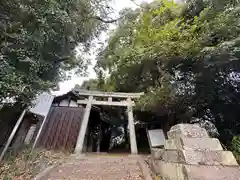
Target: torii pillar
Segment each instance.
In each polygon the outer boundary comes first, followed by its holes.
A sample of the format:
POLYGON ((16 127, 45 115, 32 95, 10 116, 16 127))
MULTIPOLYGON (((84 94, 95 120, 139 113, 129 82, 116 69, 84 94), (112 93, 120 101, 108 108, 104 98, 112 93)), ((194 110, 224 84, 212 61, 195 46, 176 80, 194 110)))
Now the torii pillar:
POLYGON ((128 118, 129 130, 130 134, 130 138, 131 152, 133 154, 137 154, 138 152, 136 140, 135 127, 133 114, 132 107, 132 102, 131 98, 129 98, 127 99, 128 103, 127 110, 128 118))
POLYGON ((87 101, 86 108, 84 114, 83 119, 81 124, 79 133, 76 145, 75 150, 74 152, 78 154, 82 153, 84 144, 85 137, 88 124, 90 114, 92 105, 93 96, 89 96, 88 103, 87 101))

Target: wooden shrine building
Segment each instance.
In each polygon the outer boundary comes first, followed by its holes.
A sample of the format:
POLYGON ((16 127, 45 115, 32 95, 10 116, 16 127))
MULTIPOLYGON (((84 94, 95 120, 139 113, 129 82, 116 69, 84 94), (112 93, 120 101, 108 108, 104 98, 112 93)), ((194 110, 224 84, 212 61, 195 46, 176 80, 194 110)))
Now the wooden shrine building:
MULTIPOLYGON (((34 148, 38 147, 50 149, 62 149, 77 153, 99 151, 100 146, 94 145, 94 138, 95 134, 92 127, 102 119, 100 129, 106 133, 100 135, 102 139, 106 139, 101 144, 101 148, 107 151, 110 137, 107 133, 109 124, 114 123, 124 124, 129 133, 124 132, 129 135, 130 149, 132 154, 137 154, 138 152, 133 112, 134 100, 144 94, 142 93, 129 93, 109 92, 91 91, 76 88, 64 95, 54 97, 52 101, 51 106, 45 118, 33 116, 39 120, 29 121, 29 113, 25 109, 15 126, 5 149, 7 151, 8 146, 12 146, 15 144, 32 144, 34 148), (109 116, 104 110, 111 111, 114 107, 123 110, 125 118, 120 118, 113 115, 109 116)), ((1 154, 3 156, 5 152, 1 154)))
POLYGON ((75 88, 74 91, 70 92, 74 95, 67 95, 55 98, 47 119, 43 128, 41 134, 38 144, 38 146, 43 146, 48 147, 49 142, 51 145, 49 146, 55 146, 62 143, 63 146, 72 148, 74 145, 74 153, 82 153, 84 150, 84 144, 88 144, 88 127, 89 121, 92 117, 92 121, 94 121, 94 112, 96 112, 98 106, 111 106, 124 107, 128 118, 129 136, 130 141, 131 153, 136 154, 138 153, 137 145, 136 141, 135 128, 133 116, 133 112, 132 108, 134 105, 134 99, 138 98, 144 93, 121 93, 111 92, 89 91, 84 90, 75 88), (58 113, 62 113, 61 118, 58 118, 58 113), (66 143, 70 143, 69 147, 66 143), (92 115, 90 115, 92 109, 92 115), (56 134, 58 137, 57 139, 56 134))

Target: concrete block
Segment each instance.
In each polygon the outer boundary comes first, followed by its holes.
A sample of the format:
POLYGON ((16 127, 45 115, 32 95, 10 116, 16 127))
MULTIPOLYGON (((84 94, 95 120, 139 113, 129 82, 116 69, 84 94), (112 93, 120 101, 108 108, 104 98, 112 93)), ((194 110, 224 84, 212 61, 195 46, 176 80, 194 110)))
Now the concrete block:
POLYGON ((183 147, 182 143, 180 138, 175 138, 177 139, 169 139, 165 141, 164 148, 167 149, 177 150, 178 149, 182 149, 183 147))
POLYGON ((238 166, 238 164, 232 152, 228 151, 192 151, 184 150, 181 152, 184 160, 184 163, 188 164, 203 165, 216 165, 233 166, 238 166))
POLYGON ((205 138, 209 137, 207 131, 199 126, 195 124, 180 124, 173 126, 167 134, 169 139, 177 138, 181 137, 192 138, 205 138))
POLYGON ((151 151, 151 158, 154 159, 161 159, 159 158, 163 156, 162 155, 165 151, 165 149, 157 148, 152 148, 151 151))
POLYGON ((153 171, 156 175, 159 175, 165 179, 171 179, 182 180, 186 180, 184 179, 185 177, 183 171, 183 165, 181 164, 174 163, 170 163, 162 161, 158 161, 154 160, 153 159, 151 167, 153 171))
POLYGON ((173 180, 171 179, 184 180, 240 180, 240 168, 238 167, 222 166, 216 166, 196 165, 188 165, 175 163, 171 163, 163 161, 153 161, 152 165, 153 169, 153 171, 157 174, 164 178, 162 179, 166 179, 173 180))
POLYGON ((168 162, 183 163, 185 160, 182 151, 178 150, 169 150, 157 149, 159 150, 154 149, 152 152, 152 159, 158 160, 162 160, 168 162))
POLYGON ((175 139, 169 139, 165 141, 165 145, 164 148, 167 149, 175 149, 194 150, 198 150, 215 151, 219 151, 223 150, 221 145, 218 139, 212 138, 177 138, 175 139))
POLYGON ((184 168, 184 172, 186 175, 186 180, 240 180, 240 169, 239 167, 235 167, 217 166, 207 166, 197 165, 199 166, 191 165, 185 165, 184 168))
POLYGON ((168 134, 169 139, 165 141, 164 149, 160 149, 156 148, 152 149, 151 164, 152 170, 164 180, 240 180, 240 168, 237 162, 231 151, 224 151, 218 139, 212 138, 209 137, 205 129, 202 128, 197 125, 187 124, 179 124, 172 127, 168 134))
POLYGON ((156 160, 160 160, 168 162, 177 163, 189 164, 194 165, 217 165, 234 166, 238 166, 238 164, 235 158, 232 153, 233 152, 227 151, 202 151, 182 150, 166 150, 160 149, 158 150, 154 149, 152 154, 152 158, 156 160))

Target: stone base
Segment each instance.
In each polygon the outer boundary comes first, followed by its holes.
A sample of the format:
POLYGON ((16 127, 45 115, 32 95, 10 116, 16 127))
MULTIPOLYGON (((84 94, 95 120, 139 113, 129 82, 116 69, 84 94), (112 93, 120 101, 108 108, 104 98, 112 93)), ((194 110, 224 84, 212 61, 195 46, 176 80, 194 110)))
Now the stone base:
POLYGON ((161 178, 179 180, 186 180, 184 179, 185 177, 183 171, 183 165, 175 163, 168 163, 161 161, 152 160, 151 163, 151 168, 156 175, 160 175, 161 178))
POLYGON ((218 139, 210 138, 207 133, 206 130, 196 125, 188 124, 179 124, 172 127, 168 133, 169 139, 165 141, 164 149, 152 149, 151 164, 152 170, 164 180, 240 180, 240 169, 237 162, 232 153, 228 151, 224 151, 218 139))
POLYGON ((183 150, 170 150, 158 149, 154 148, 156 149, 152 149, 152 158, 156 160, 161 160, 169 162, 178 163, 183 163, 193 165, 217 165, 234 166, 238 166, 238 164, 235 158, 232 153, 233 152, 227 151, 203 151, 183 150))
POLYGON ((218 139, 212 138, 177 138, 173 139, 169 139, 165 141, 164 149, 178 149, 193 150, 197 150, 214 151, 219 151, 223 150, 221 145, 218 139))
POLYGON ((173 163, 162 161, 153 160, 151 165, 153 170, 158 174, 164 179, 168 179, 170 180, 174 179, 179 180, 240 180, 240 168, 238 167, 232 167, 216 166, 196 165, 189 165, 173 163))
POLYGON ((240 168, 238 167, 217 166, 195 166, 187 165, 185 166, 184 166, 186 174, 188 175, 188 179, 195 180, 240 180, 240 168))

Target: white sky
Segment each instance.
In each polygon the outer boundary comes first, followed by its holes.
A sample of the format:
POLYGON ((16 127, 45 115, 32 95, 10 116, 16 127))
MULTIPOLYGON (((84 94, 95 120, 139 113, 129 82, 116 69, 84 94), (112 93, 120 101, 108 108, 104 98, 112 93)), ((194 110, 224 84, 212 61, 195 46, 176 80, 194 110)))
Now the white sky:
MULTIPOLYGON (((53 92, 54 95, 60 95, 68 92, 69 91, 77 84, 81 85, 83 82, 84 81, 89 79, 96 78, 96 75, 93 69, 94 66, 96 62, 95 57, 96 59, 96 53, 94 53, 94 49, 96 48, 91 49, 92 53, 87 57, 91 59, 91 64, 93 64, 88 67, 88 76, 86 77, 81 77, 74 75, 71 76, 70 80, 69 80, 62 82, 59 83, 60 90, 58 91, 53 92)), ((116 13, 114 16, 118 17, 118 13, 124 8, 132 8, 134 9, 138 7, 130 0, 113 0, 113 7, 116 13)), ((102 34, 99 39, 98 42, 102 42, 106 41, 108 37, 106 34, 107 33, 102 33, 102 34)), ((153 0, 137 0, 133 1, 137 4, 140 4, 144 2, 150 2, 153 0)), ((114 28, 112 25, 111 29, 114 28)))

